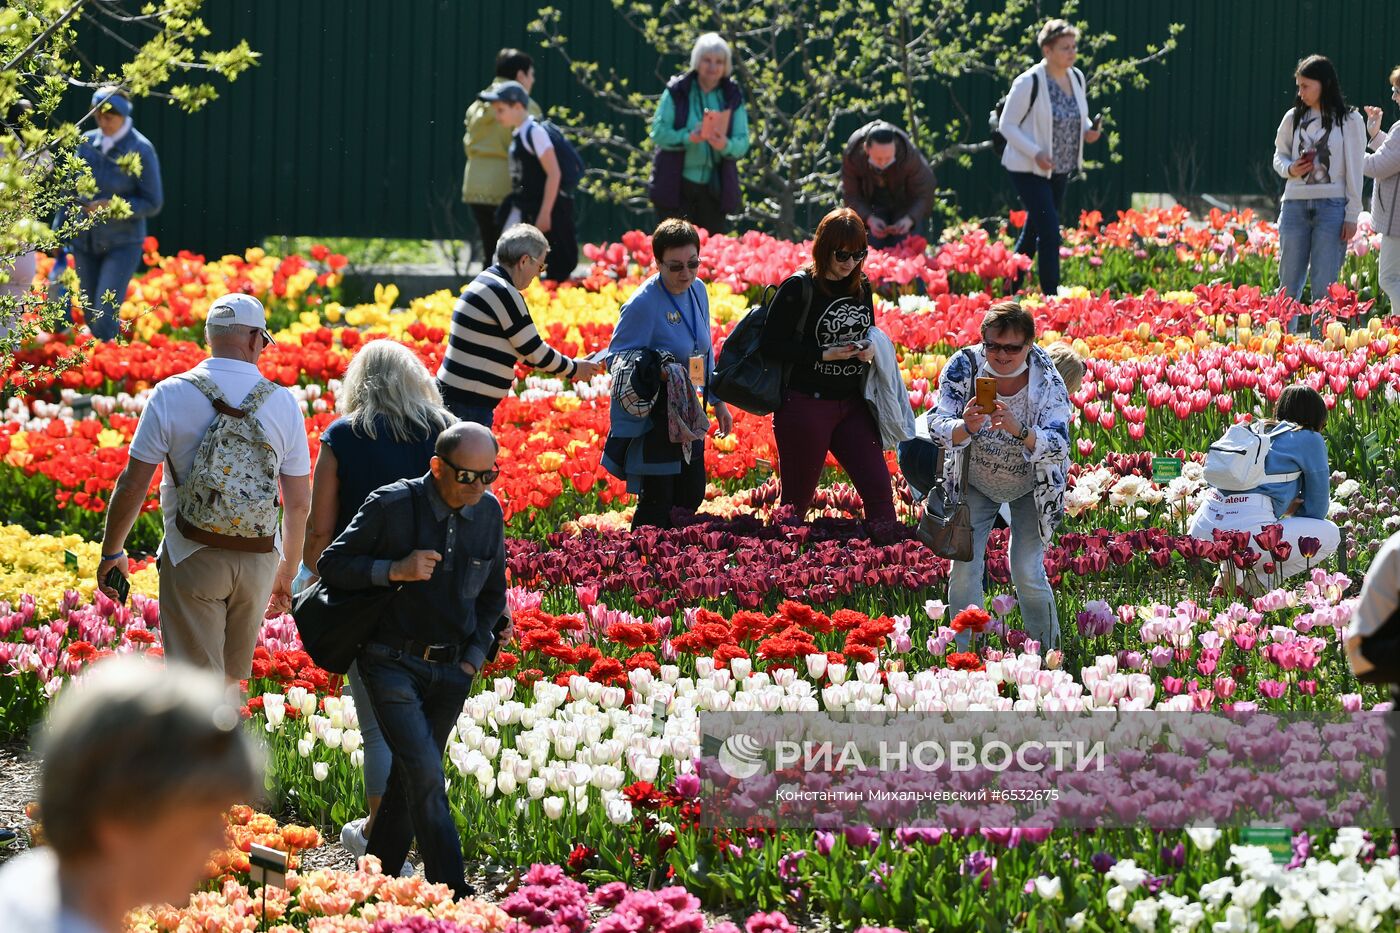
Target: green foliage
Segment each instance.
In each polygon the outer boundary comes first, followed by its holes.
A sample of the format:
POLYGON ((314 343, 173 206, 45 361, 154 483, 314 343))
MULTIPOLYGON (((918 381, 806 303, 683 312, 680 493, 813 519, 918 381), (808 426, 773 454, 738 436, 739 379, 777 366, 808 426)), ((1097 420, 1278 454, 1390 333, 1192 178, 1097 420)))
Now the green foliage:
MULTIPOLYGON (((720 32, 734 49, 734 75, 746 93, 753 144, 740 172, 746 194, 742 225, 764 228, 782 236, 803 236, 837 191, 842 151, 850 130, 878 114, 903 124, 935 165, 954 159, 968 165, 973 154, 991 150, 985 121, 961 103, 971 78, 987 81, 998 97, 1034 59, 1034 36, 1043 14, 1038 0, 1007 0, 999 10, 981 11, 976 0, 839 0, 820 4, 794 4, 786 0, 708 0, 695 4, 613 0, 616 15, 677 71, 686 66, 694 40, 705 31, 720 32), (937 126, 929 115, 935 101, 956 116, 937 126)), ((573 58, 558 9, 544 7, 529 29, 563 58, 574 78, 616 116, 589 123, 576 114, 560 113, 590 153, 592 165, 583 185, 595 198, 639 209, 647 207, 645 184, 654 147, 645 135, 661 89, 634 87, 609 66, 573 58)), ((1171 25, 1167 39, 1134 57, 1114 58, 1108 53, 1116 38, 1081 23, 1079 66, 1087 73, 1090 101, 1147 85, 1146 64, 1160 61, 1175 48, 1181 25, 1171 25)), ((1064 0, 1059 15, 1075 22, 1079 0, 1064 0)), ((1116 134, 1106 133, 1110 159, 1116 154, 1116 134)))
MULTIPOLYGON (((56 228, 52 223, 59 211, 95 194, 93 179, 76 150, 82 131, 91 127, 94 114, 90 111, 75 123, 58 117, 65 93, 79 94, 85 103, 92 88, 114 84, 133 98, 165 99, 191 113, 217 97, 213 79, 233 80, 256 63, 259 55, 242 42, 225 51, 195 50, 211 34, 199 15, 204 0, 170 0, 138 6, 114 0, 8 0, 0 15, 0 284, 7 283, 14 260, 29 250, 52 250, 101 221, 129 216, 130 206, 119 198, 94 211, 68 210, 56 228), (90 64, 77 48, 78 29, 84 23, 115 38, 132 56, 114 71, 90 64)), ((0 295, 0 371, 7 369, 16 349, 42 332, 62 325, 65 307, 29 294, 19 297, 0 295)), ((122 169, 138 176, 142 169, 138 155, 123 157, 122 169)), ((84 305, 97 296, 82 296, 70 275, 69 292, 84 305)), ((67 359, 66 366, 82 364, 82 354, 67 359)))

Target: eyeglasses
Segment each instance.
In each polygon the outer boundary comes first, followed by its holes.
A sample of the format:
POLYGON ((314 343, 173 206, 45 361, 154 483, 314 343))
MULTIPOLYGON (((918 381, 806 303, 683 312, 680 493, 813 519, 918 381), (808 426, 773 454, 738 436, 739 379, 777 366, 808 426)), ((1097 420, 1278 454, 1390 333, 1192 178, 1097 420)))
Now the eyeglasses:
POLYGON ((445 457, 439 455, 438 459, 451 470, 453 471, 455 480, 461 485, 471 485, 478 482, 484 485, 489 485, 499 478, 501 472, 497 465, 483 471, 465 469, 457 466, 445 457))
POLYGON ((662 263, 668 271, 676 275, 686 269, 694 271, 700 267, 701 263, 698 258, 694 258, 686 262, 675 261, 662 263))
POLYGON ((1010 355, 1018 354, 1026 349, 1027 344, 1007 344, 992 342, 984 342, 983 346, 987 353, 994 353, 1010 355))
POLYGON ((863 250, 855 252, 837 249, 833 253, 834 259, 838 262, 851 262, 849 261, 861 262, 868 256, 868 250, 863 250))

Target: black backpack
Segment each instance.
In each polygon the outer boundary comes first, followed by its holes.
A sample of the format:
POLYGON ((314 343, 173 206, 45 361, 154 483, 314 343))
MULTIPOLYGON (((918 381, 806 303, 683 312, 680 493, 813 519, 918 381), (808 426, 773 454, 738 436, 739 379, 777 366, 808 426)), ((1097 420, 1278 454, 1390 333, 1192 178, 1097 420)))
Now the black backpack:
MULTIPOLYGON (((773 285, 764 290, 760 304, 747 312, 725 340, 716 362, 716 370, 709 383, 709 396, 756 415, 769 415, 780 407, 789 368, 786 364, 765 358, 760 347, 769 311, 777 293, 773 285)), ((795 340, 800 338, 810 306, 813 286, 811 275, 800 272, 793 277, 799 280, 803 293, 803 308, 795 330, 795 340)))
MULTIPOLYGON (((536 121, 546 132, 553 145, 561 172, 560 191, 571 192, 576 189, 586 170, 586 166, 578 150, 557 125, 546 119, 536 121)), ((524 134, 519 138, 523 149, 538 160, 538 154, 530 151, 526 142, 528 134, 524 134)))
MULTIPOLYGON (((989 125, 992 148, 999 159, 1004 152, 1007 144, 1006 138, 999 130, 1001 120, 1009 95, 1003 95, 989 114, 989 125)), ((1023 125, 1033 108, 1038 97, 1040 82, 1038 75, 1034 75, 1030 100, 1025 113, 1018 122, 1018 126, 1023 125)))

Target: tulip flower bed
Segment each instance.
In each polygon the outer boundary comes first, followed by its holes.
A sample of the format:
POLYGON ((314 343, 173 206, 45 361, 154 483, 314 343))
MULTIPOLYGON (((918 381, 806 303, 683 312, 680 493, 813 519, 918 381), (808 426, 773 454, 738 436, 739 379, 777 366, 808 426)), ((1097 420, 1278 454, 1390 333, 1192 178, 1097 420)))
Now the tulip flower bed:
MULTIPOLYGON (((888 455, 900 526, 871 535, 860 521, 861 502, 831 461, 807 524, 780 508, 771 420, 738 413, 732 434, 705 440, 709 488, 700 515, 674 529, 629 531, 631 497, 599 464, 608 425, 609 376, 585 385, 526 374, 496 413, 516 638, 478 678, 445 755, 450 797, 469 861, 520 877, 497 904, 451 900, 446 888, 384 876, 372 859, 350 872, 301 870, 262 907, 240 855, 256 836, 302 850, 317 833, 240 809, 231 814, 229 851, 211 858, 208 885, 186 905, 145 908, 127 920, 133 931, 267 927, 284 931, 791 931, 821 919, 835 929, 893 933, 947 929, 1389 929, 1400 920, 1400 863, 1388 833, 1345 828, 1292 834, 1292 863, 1280 866, 1235 830, 866 827, 745 831, 704 826, 696 772, 699 715, 714 711, 1362 711, 1380 708, 1384 695, 1352 678, 1339 643, 1361 577, 1377 545, 1399 527, 1400 319, 1379 317, 1364 287, 1375 279, 1374 234, 1362 225, 1340 285, 1314 307, 1325 327, 1319 341, 1284 333, 1298 305, 1272 295, 1277 232, 1245 213, 1192 220, 1179 210, 1084 216, 1064 244, 1067 289, 1055 296, 1026 295, 1045 343, 1068 339, 1088 362, 1074 405, 1066 523, 1046 553, 1063 643, 1043 656, 1025 634, 1009 577, 1006 530, 988 541, 989 605, 976 611, 945 606, 948 565, 915 540, 913 498, 888 455), (1333 510, 1346 544, 1337 558, 1253 600, 1215 587, 1220 569, 1268 568, 1280 552, 1271 532, 1191 540, 1185 526, 1205 491, 1200 454, 1232 421, 1262 416, 1288 383, 1314 385, 1328 401, 1333 510), (1176 458, 1179 476, 1154 479, 1154 457, 1176 458)), ((92 591, 107 500, 152 387, 205 357, 197 338, 209 300, 232 289, 258 293, 272 310, 278 339, 259 366, 298 398, 314 458, 351 357, 369 339, 398 339, 436 368, 455 297, 446 291, 400 305, 392 284, 355 308, 337 303, 337 257, 165 257, 148 242, 147 266, 123 306, 136 340, 87 348, 88 362, 49 379, 9 373, 0 433, 0 563, 0 737, 24 736, 82 666, 110 653, 161 653, 156 569, 139 560, 126 607, 92 591)), ((360 717, 339 678, 315 667, 286 616, 265 622, 245 692, 246 725, 268 743, 270 805, 330 834, 364 811, 360 717)), ((940 372, 956 348, 975 341, 982 314, 1025 261, 1007 251, 1011 229, 957 231, 933 249, 915 240, 866 260, 915 411, 935 405, 940 372)), ((566 353, 605 348, 620 307, 649 271, 647 239, 636 231, 584 251, 594 266, 580 283, 525 292, 542 332, 566 353)), ((806 261, 811 246, 754 234, 704 238, 700 260, 719 342, 760 292, 806 261)), ((60 338, 24 350, 16 366, 55 367, 79 348, 60 338)), ((149 555, 162 533, 152 495, 127 547, 149 555)), ((1128 788, 1114 805, 1144 809, 1171 791, 1128 788)))

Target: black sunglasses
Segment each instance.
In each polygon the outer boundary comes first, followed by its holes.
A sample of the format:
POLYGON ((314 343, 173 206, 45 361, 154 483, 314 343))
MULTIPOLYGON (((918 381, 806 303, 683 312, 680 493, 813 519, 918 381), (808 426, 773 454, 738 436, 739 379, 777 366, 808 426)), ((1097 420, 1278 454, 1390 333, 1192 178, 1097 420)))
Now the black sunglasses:
POLYGON ((677 261, 662 263, 672 273, 679 273, 684 269, 697 270, 701 264, 699 258, 694 258, 684 263, 677 261))
POLYGON ((850 262, 848 261, 862 262, 868 256, 868 250, 863 250, 855 252, 837 249, 833 253, 835 260, 839 262, 850 262))
POLYGON ((489 485, 499 478, 501 471, 497 466, 483 471, 465 469, 457 466, 445 457, 439 455, 438 457, 448 468, 454 472, 454 477, 459 484, 466 485, 471 485, 479 481, 484 485, 489 485))
POLYGON ((1026 344, 1009 344, 990 342, 984 342, 983 346, 987 353, 1017 354, 1026 349, 1026 344))

